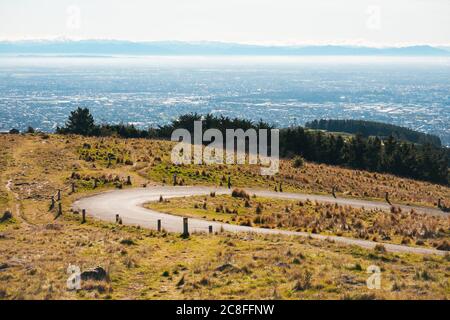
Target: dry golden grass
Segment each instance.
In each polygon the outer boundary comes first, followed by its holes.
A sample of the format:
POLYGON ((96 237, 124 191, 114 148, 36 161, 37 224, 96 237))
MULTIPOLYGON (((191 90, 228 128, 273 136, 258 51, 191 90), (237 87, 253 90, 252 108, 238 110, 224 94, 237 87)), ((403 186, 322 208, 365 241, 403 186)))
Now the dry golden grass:
POLYGON ((367 171, 353 170, 306 162, 301 168, 293 168, 291 160, 281 160, 279 174, 273 177, 264 177, 260 175, 260 167, 248 165, 173 165, 170 160, 170 154, 173 143, 168 141, 160 141, 136 139, 127 140, 111 138, 81 138, 76 136, 68 138, 62 137, 58 140, 69 140, 66 146, 78 158, 85 161, 80 171, 88 174, 98 172, 100 168, 104 172, 114 172, 114 169, 121 169, 114 174, 122 173, 122 181, 124 170, 138 179, 139 183, 155 182, 171 184, 175 172, 179 184, 193 184, 226 185, 229 175, 234 187, 258 187, 272 190, 278 188, 281 182, 284 191, 330 194, 333 187, 336 187, 336 195, 344 197, 351 197, 384 200, 385 195, 388 191, 390 200, 397 203, 414 204, 429 206, 436 206, 438 199, 443 199, 444 203, 450 199, 450 188, 445 186, 402 178, 387 174, 372 173, 367 171))
MULTIPOLYGON (((334 185, 338 196, 384 200, 386 191, 393 202, 435 206, 439 198, 445 201, 450 198, 450 191, 449 187, 382 174, 367 172, 311 163, 306 163, 300 168, 293 168, 291 160, 281 160, 279 174, 274 177, 262 177, 258 166, 246 165, 217 165, 213 166, 201 165, 173 165, 170 160, 171 142, 136 139, 127 140, 112 138, 83 138, 75 136, 66 137, 52 136, 48 138, 15 136, 16 144, 27 144, 43 147, 34 152, 44 153, 43 160, 47 162, 42 168, 44 173, 52 168, 58 169, 60 166, 73 167, 65 182, 65 188, 70 189, 71 174, 76 171, 80 189, 92 189, 93 180, 98 179, 98 184, 116 182, 117 175, 122 182, 126 182, 126 175, 132 175, 135 185, 147 183, 172 183, 173 173, 177 173, 179 184, 194 184, 225 185, 229 175, 234 187, 258 187, 272 190, 278 188, 281 182, 284 191, 330 194, 334 185), (53 155, 60 154, 72 162, 69 166, 67 160, 58 164, 58 157, 53 155)), ((3 136, 2 140, 7 140, 9 136, 3 136)))
POLYGON ((238 189, 233 191, 232 196, 222 195, 199 196, 170 199, 163 202, 152 202, 145 205, 149 208, 168 213, 205 219, 227 223, 266 228, 275 228, 358 238, 390 243, 435 247, 441 246, 445 243, 450 242, 450 216, 432 216, 411 211, 403 213, 400 208, 393 207, 390 213, 380 210, 371 210, 328 203, 321 203, 314 201, 301 201, 261 198, 249 195, 238 189))
MULTIPOLYGON (((71 204, 77 197, 117 187, 127 188, 126 179, 130 175, 134 186, 156 183, 171 178, 171 173, 164 169, 169 162, 170 143, 156 141, 85 138, 73 136, 42 135, 24 136, 0 135, 0 175, 1 213, 7 209, 12 211, 15 220, 0 224, 0 299, 114 299, 231 298, 330 299, 357 298, 404 299, 449 298, 449 257, 429 257, 383 253, 344 246, 329 242, 284 237, 220 234, 210 236, 195 234, 185 240, 174 234, 160 234, 146 230, 94 221, 88 217, 88 223, 80 224, 80 217, 69 210, 71 204), (66 270, 69 264, 79 265, 83 269, 101 266, 109 272, 109 281, 84 282, 79 292, 66 290, 66 270), (367 267, 374 264, 382 268, 382 289, 370 291, 365 285, 367 267), (63 215, 55 220, 56 210, 49 211, 50 198, 58 189, 62 190, 63 215), (108 153, 113 153, 117 161, 105 159, 108 153), (71 194, 71 185, 74 181, 77 191, 71 194), (10 192, 5 186, 10 179, 10 192), (94 190, 94 179, 99 182, 94 190), (84 150, 89 150, 89 160, 84 150)), ((256 168, 247 167, 208 168, 210 175, 205 173, 191 176, 185 167, 179 177, 187 183, 217 184, 230 171, 234 182, 257 181, 252 185, 273 187, 277 182, 253 177, 256 168)), ((441 193, 448 196, 448 188, 417 182, 417 186, 434 195, 441 193)), ((316 193, 328 187, 323 183, 304 184, 316 193)), ((306 164, 309 173, 315 165, 306 164)), ((406 182, 411 189, 414 182, 406 182)))
POLYGON ((211 236, 195 234, 185 241, 177 235, 169 235, 109 224, 90 222, 83 225, 69 215, 55 223, 39 226, 22 233, 9 229, 5 239, 0 240, 2 261, 8 266, 0 272, 0 294, 6 299, 192 299, 341 299, 351 298, 406 299, 447 299, 449 294, 448 263, 443 257, 426 257, 380 253, 302 238, 224 234, 211 236), (83 282, 81 291, 67 291, 65 284, 67 278, 66 269, 70 263, 85 269, 100 265, 109 272, 109 281, 83 282), (365 270, 371 265, 378 265, 382 270, 382 287, 378 290, 369 290, 365 284, 368 275, 365 270), (310 285, 298 286, 306 272, 310 275, 310 285), (132 239, 135 244, 125 245, 122 239, 132 239))

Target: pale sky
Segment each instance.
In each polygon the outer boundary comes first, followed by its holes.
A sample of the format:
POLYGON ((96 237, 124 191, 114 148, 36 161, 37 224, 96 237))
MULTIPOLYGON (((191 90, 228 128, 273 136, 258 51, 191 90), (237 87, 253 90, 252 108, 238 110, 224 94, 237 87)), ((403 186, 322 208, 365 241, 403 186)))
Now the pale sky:
POLYGON ((308 1, 294 0, 36 0, 0 0, 0 39, 28 39, 61 37, 79 39, 117 39, 139 41, 179 40, 184 41, 216 41, 263 44, 326 44, 401 45, 421 44, 450 45, 450 0, 312 0, 308 1))

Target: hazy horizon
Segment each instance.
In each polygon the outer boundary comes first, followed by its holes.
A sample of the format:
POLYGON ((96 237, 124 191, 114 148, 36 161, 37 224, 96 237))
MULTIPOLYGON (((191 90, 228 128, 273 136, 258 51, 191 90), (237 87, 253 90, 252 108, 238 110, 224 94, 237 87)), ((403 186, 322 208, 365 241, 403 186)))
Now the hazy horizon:
POLYGON ((57 2, 49 0, 18 0, 0 2, 0 38, 9 40, 28 39, 70 38, 75 39, 113 39, 133 41, 214 41, 246 44, 271 45, 321 45, 325 44, 378 46, 398 46, 421 45, 446 46, 450 45, 450 20, 448 16, 450 9, 450 2, 443 0, 399 0, 395 1, 381 0, 345 0, 340 1, 320 0, 309 2, 290 0, 280 0, 276 2, 268 0, 220 0, 216 1, 200 0, 183 1, 171 0, 154 0, 150 1, 138 0, 127 2, 116 0, 62 0, 57 2))
POLYGON ((395 47, 375 47, 340 45, 292 45, 288 46, 278 45, 274 46, 264 45, 253 45, 223 42, 215 42, 157 41, 139 42, 115 40, 60 40, 35 40, 13 41, 0 41, 0 55, 9 54, 21 54, 78 55, 167 55, 223 55, 286 56, 450 56, 450 47, 415 46, 395 47))

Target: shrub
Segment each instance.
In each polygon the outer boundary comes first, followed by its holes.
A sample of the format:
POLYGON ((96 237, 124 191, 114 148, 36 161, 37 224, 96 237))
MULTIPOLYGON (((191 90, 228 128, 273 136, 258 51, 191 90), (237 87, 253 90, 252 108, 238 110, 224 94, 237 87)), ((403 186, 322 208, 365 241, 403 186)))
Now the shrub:
POLYGON ((136 243, 131 239, 122 239, 120 242, 121 244, 126 245, 135 245, 136 243))
POLYGON ((295 168, 301 168, 304 164, 304 160, 301 156, 298 156, 294 157, 292 165, 295 168))
POLYGON ((12 219, 13 217, 12 213, 9 211, 5 211, 1 217, 0 218, 0 223, 2 223, 12 219))
POLYGON ((33 127, 29 126, 26 131, 26 133, 31 134, 35 133, 35 129, 33 127))
POLYGON ((251 227, 252 225, 251 221, 247 219, 247 220, 241 222, 240 225, 243 226, 247 226, 251 227))
POLYGON ((237 188, 232 191, 232 197, 238 198, 242 198, 248 200, 250 199, 250 197, 248 193, 245 190, 241 189, 237 189, 237 188))
POLYGON ((386 253, 386 249, 384 245, 378 244, 374 247, 374 250, 379 253, 386 253))
POLYGON ((450 243, 446 240, 442 241, 436 248, 436 249, 446 251, 450 251, 450 243))

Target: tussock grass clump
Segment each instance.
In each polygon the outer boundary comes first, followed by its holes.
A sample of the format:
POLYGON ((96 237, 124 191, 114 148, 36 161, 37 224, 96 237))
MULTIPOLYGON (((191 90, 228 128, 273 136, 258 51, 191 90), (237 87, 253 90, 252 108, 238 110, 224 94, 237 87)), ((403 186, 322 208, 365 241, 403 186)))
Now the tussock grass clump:
POLYGON ((312 273, 308 270, 303 270, 305 271, 301 272, 293 288, 294 291, 302 291, 310 289, 312 286, 312 273))
POLYGON ((429 271, 425 270, 416 270, 415 277, 416 280, 429 281, 433 281, 435 280, 433 276, 431 275, 429 271))
POLYGON ((232 190, 232 197, 238 198, 242 198, 248 200, 250 199, 250 196, 245 190, 236 188, 232 190))
POLYGON ((376 244, 378 245, 375 245, 374 250, 375 252, 380 253, 386 253, 387 251, 384 245, 380 244, 376 244))

